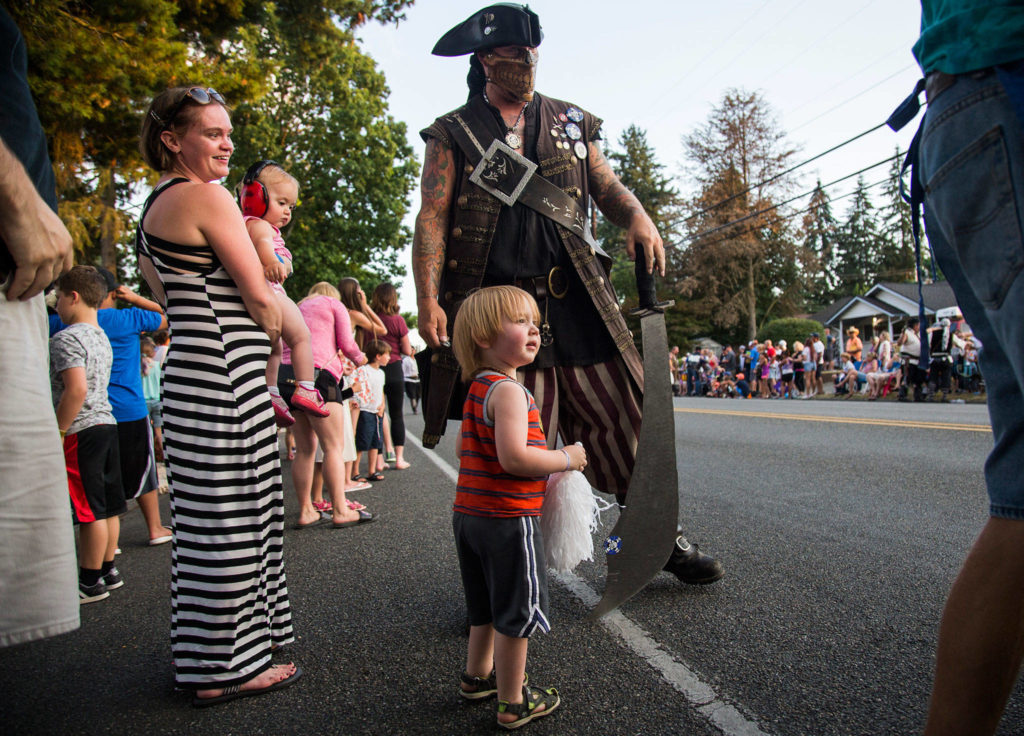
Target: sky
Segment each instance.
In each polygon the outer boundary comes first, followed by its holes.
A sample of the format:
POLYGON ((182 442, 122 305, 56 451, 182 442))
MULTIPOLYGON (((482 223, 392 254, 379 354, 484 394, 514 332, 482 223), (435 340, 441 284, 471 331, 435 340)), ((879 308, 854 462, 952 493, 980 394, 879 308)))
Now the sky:
MULTIPOLYGON (((544 94, 576 103, 604 120, 603 138, 614 146, 624 129, 634 123, 643 130, 666 174, 677 179, 678 189, 687 194, 682 138, 702 125, 730 87, 762 93, 796 153, 796 164, 880 124, 911 91, 920 74, 911 51, 920 27, 920 4, 914 0, 725 0, 712 3, 693 0, 542 0, 528 4, 539 15, 543 32, 536 88, 544 94)), ((407 124, 410 144, 421 162, 425 146, 417 133, 438 116, 465 103, 468 57, 434 57, 429 51, 443 33, 486 5, 478 0, 417 0, 397 27, 373 24, 358 29, 364 51, 375 60, 388 81, 390 115, 407 124)), ((798 170, 798 193, 813 188, 818 177, 824 184, 892 156, 897 145, 904 151, 916 127, 916 121, 897 134, 884 127, 798 170)), ((415 289, 410 276, 400 288, 402 310, 415 311, 415 289)), ((852 191, 856 178, 827 190, 834 199, 852 191)), ((868 184, 886 177, 887 165, 864 173, 868 184)), ((420 202, 417 185, 407 221, 411 227, 420 202)), ((833 211, 842 217, 849 198, 834 202, 833 211)))

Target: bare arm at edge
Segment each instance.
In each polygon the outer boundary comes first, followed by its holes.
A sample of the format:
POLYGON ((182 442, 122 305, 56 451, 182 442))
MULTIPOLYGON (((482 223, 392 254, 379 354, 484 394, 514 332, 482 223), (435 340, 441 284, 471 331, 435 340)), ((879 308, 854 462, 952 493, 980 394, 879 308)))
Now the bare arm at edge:
POLYGON ((656 227, 637 198, 619 179, 595 142, 588 143, 588 178, 591 195, 604 215, 615 225, 626 230, 626 250, 631 260, 635 260, 635 247, 639 245, 644 248, 649 273, 656 268, 659 275, 665 276, 665 253, 662 239, 656 227))
POLYGON ((438 302, 440 279, 447 242, 450 206, 455 184, 455 168, 453 152, 439 141, 432 138, 427 142, 421 185, 421 208, 416 220, 413 248, 413 273, 417 294, 419 332, 429 347, 438 348, 441 342, 448 340, 447 319, 438 302))
POLYGON ((21 162, 0 138, 0 206, 5 214, 0 220, 0 233, 15 264, 14 274, 7 289, 7 299, 26 300, 41 292, 45 287, 71 268, 73 260, 72 239, 62 221, 40 196, 21 162))

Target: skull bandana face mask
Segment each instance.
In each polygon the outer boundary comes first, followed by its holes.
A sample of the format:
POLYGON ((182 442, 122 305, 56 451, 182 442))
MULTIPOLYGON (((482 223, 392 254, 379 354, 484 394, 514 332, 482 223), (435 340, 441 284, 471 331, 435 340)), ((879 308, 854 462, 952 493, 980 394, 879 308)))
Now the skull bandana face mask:
POLYGON ((499 86, 517 100, 529 103, 533 98, 537 64, 539 56, 536 48, 516 47, 505 47, 500 54, 493 49, 483 53, 482 58, 487 74, 487 81, 499 86))

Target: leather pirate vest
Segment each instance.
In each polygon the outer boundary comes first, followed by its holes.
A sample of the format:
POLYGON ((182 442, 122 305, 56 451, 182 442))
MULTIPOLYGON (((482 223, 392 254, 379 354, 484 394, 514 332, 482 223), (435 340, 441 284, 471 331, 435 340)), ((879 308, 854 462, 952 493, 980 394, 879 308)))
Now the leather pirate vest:
MULTIPOLYGON (((494 195, 469 180, 481 157, 477 148, 487 149, 494 139, 501 140, 505 132, 481 96, 474 96, 465 106, 440 117, 420 133, 424 140, 435 138, 453 151, 458 176, 449 213, 449 232, 438 299, 452 326, 457 310, 468 294, 482 285, 494 236, 503 203, 494 195)), ((577 107, 583 118, 577 122, 579 138, 552 134, 567 129, 566 111, 573 105, 537 94, 533 100, 539 109, 540 126, 537 132, 537 166, 534 176, 541 177, 573 199, 584 214, 589 200, 587 161, 575 154, 574 143, 578 140, 585 146, 596 134, 602 121, 577 107)), ((643 389, 642 361, 622 314, 609 278, 611 259, 597 247, 586 244, 581 232, 590 224, 585 221, 556 220, 558 236, 595 309, 638 386, 643 389)), ((430 378, 425 405, 424 445, 432 448, 443 434, 447 418, 461 418, 461 400, 451 405, 460 370, 451 348, 440 348, 431 354, 430 378)), ((549 201, 538 210, 551 218, 560 208, 549 201), (551 216, 543 211, 546 206, 553 208, 551 216)))

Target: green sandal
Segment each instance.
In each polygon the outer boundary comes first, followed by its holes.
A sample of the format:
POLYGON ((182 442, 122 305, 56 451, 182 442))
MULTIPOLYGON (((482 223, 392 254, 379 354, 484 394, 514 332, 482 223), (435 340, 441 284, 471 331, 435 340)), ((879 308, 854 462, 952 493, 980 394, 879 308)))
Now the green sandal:
POLYGON ((556 688, 542 688, 524 685, 523 690, 523 702, 514 704, 498 700, 497 714, 510 713, 519 717, 515 720, 510 722, 497 721, 498 726, 507 730, 516 729, 528 723, 535 718, 543 717, 554 711, 560 705, 560 699, 556 688), (542 706, 544 706, 543 710, 536 710, 542 706))
MULTIPOLYGON (((460 695, 464 698, 471 700, 477 700, 491 697, 497 695, 496 674, 493 669, 489 676, 485 678, 470 675, 464 671, 460 678, 462 683, 473 688, 472 690, 467 690, 460 687, 460 695)), ((528 674, 524 674, 524 686, 528 683, 529 679, 528 674)))

